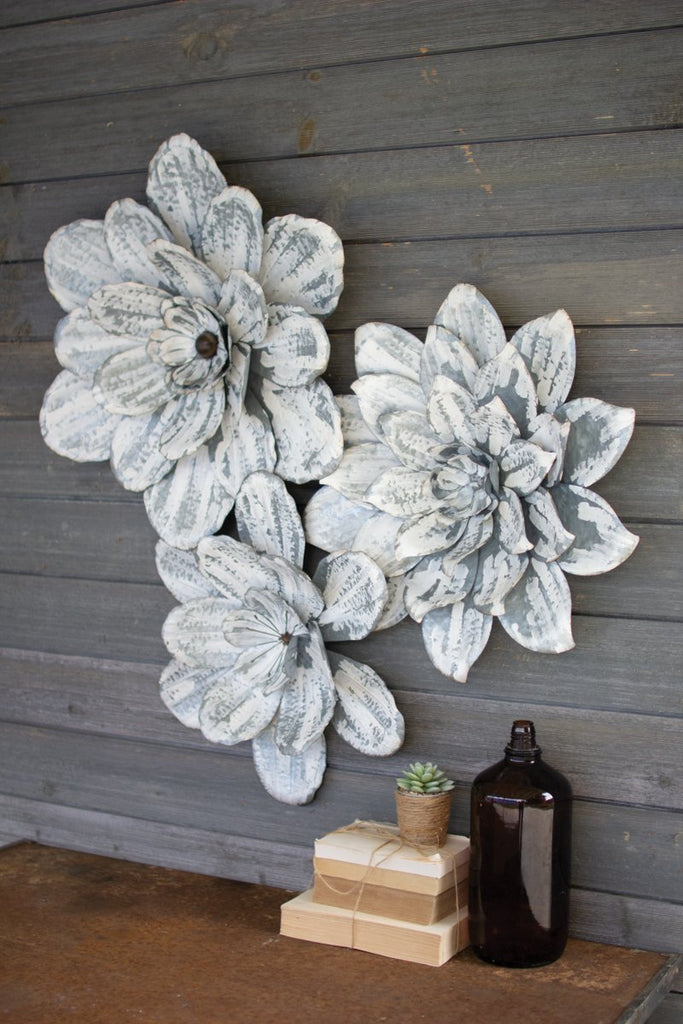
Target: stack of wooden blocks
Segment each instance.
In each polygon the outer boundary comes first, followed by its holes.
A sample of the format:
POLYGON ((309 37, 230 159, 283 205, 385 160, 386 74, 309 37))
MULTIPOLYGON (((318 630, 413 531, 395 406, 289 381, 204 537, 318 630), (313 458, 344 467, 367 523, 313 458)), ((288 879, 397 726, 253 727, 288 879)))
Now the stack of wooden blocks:
POLYGON ((398 835, 398 829, 383 825, 374 832, 366 823, 359 823, 315 841, 314 886, 281 907, 281 935, 358 949, 387 956, 434 966, 442 965, 468 944, 467 892, 469 868, 469 839, 451 834, 437 852, 422 851, 403 842, 398 835))

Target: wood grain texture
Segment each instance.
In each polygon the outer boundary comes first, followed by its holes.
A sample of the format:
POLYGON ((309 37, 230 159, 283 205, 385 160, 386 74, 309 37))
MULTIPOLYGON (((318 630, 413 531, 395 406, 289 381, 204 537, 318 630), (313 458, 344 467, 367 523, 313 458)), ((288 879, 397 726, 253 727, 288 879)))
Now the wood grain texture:
MULTIPOLYGON (((168 658, 158 635, 162 622, 176 602, 161 585, 111 582, 104 585, 97 580, 7 574, 1 577, 3 585, 0 606, 3 621, 2 644, 17 648, 75 655, 83 653, 96 657, 164 663, 168 658)), ((590 637, 593 631, 585 616, 575 614, 572 619, 578 647, 560 656, 546 656, 527 651, 509 639, 499 646, 494 642, 481 658, 474 671, 486 679, 510 661, 518 667, 514 674, 535 669, 543 680, 541 664, 553 680, 553 691, 561 695, 563 683, 559 682, 581 666, 583 671, 598 672, 598 667, 591 662, 599 653, 603 642, 598 632, 590 648, 586 649, 586 634, 590 637)), ((419 628, 407 620, 390 633, 380 632, 366 640, 355 642, 352 653, 356 660, 367 662, 389 681, 406 678, 408 673, 419 671, 421 677, 443 679, 429 663, 422 649, 419 628), (387 675, 386 664, 391 665, 391 645, 416 643, 415 658, 404 659, 404 669, 396 676, 387 675)), ((624 622, 622 640, 634 658, 633 628, 624 622)), ((669 668, 671 655, 679 649, 677 643, 658 658, 661 666, 669 668)), ((618 636, 620 630, 608 619, 603 621, 604 628, 618 636)), ((644 635, 654 625, 647 623, 643 629, 644 635)), ((670 666, 676 679, 675 662, 670 666)), ((529 696, 536 692, 531 686, 529 696)))
MULTIPOLYGON (((31 819, 16 812, 29 801, 38 800, 52 806, 44 819, 73 816, 73 807, 87 808, 86 818, 95 818, 96 814, 127 817, 126 792, 142 811, 139 844, 146 835, 151 846, 163 849, 163 842, 151 823, 176 828, 218 833, 214 842, 242 840, 243 849, 249 846, 249 832, 272 844, 290 844, 309 851, 305 860, 310 864, 314 838, 360 816, 394 821, 393 777, 361 774, 354 766, 328 769, 323 785, 313 803, 295 815, 278 805, 270 815, 271 800, 255 786, 249 808, 243 810, 242 792, 255 778, 250 758, 216 748, 204 751, 73 734, 67 738, 52 730, 2 724, 0 733, 19 762, 1 771, 4 790, 10 782, 12 795, 0 796, 0 814, 13 830, 25 829, 27 837, 49 842, 54 839, 27 829, 31 819), (30 749, 22 755, 20 747, 30 742, 32 751, 45 761, 30 763, 30 749), (71 768, 64 758, 67 749, 72 757, 71 768), (107 764, 112 774, 107 783, 107 764), (21 780, 13 777, 21 769, 21 780)), ((677 882, 675 833, 680 827, 680 815, 576 800, 574 820, 573 869, 574 885, 609 891, 616 871, 624 877, 626 893, 630 887, 648 898, 680 898, 680 878, 677 882)), ((451 829, 465 835, 469 832, 469 785, 459 785, 455 792, 451 829)), ((296 876, 290 863, 281 883, 293 888, 307 885, 311 874, 296 876)), ((123 838, 133 830, 132 824, 124 825, 123 838)), ((101 832, 96 820, 92 824, 94 833, 101 832)), ((212 870, 204 865, 195 869, 212 870)))
MULTIPOLYGON (((526 650, 513 642, 496 622, 489 643, 468 677, 467 689, 476 688, 477 695, 497 698, 504 695, 526 706, 544 702, 598 708, 643 708, 679 714, 681 705, 679 681, 683 644, 679 630, 666 623, 574 616, 572 625, 577 647, 561 656, 544 656, 526 650)), ((420 629, 415 623, 405 620, 391 631, 384 631, 354 646, 354 657, 369 663, 386 679, 402 678, 406 687, 440 693, 453 693, 454 684, 438 672, 422 654, 420 629)))
POLYGON ((44 0, 4 0, 0 12, 0 28, 36 23, 77 16, 100 14, 141 6, 158 4, 164 0, 51 0, 47 10, 44 0))
MULTIPOLYGON (((124 490, 112 476, 107 463, 76 464, 51 452, 43 442, 36 421, 0 420, 0 490, 6 497, 72 498, 140 502, 140 496, 124 490)), ((681 484, 678 469, 683 452, 683 432, 677 427, 637 426, 628 448, 615 468, 595 485, 595 489, 613 506, 621 518, 633 523, 648 520, 664 522, 679 521, 683 518, 681 503, 681 484)), ((303 503, 316 487, 309 486, 293 489, 303 503)))
POLYGON ((0 816, 20 834, 45 845, 97 853, 107 856, 262 884, 267 876, 270 884, 292 889, 306 889, 312 877, 312 844, 278 843, 230 834, 224 828, 216 831, 185 827, 97 811, 90 811, 44 801, 38 802, 0 794, 0 816))
POLYGON ((64 497, 76 497, 80 499, 95 500, 110 498, 123 501, 140 502, 142 497, 137 493, 125 491, 114 477, 107 462, 80 464, 60 456, 48 449, 42 439, 37 419, 5 421, 0 428, 2 435, 0 443, 0 483, 4 494, 64 497))
MULTIPOLYGON (((459 281, 471 282, 485 294, 505 324, 519 324, 562 307, 570 311, 575 326, 672 325, 683 323, 683 305, 677 288, 682 234, 679 230, 489 239, 456 239, 346 246, 345 286, 338 309, 328 320, 329 329, 354 329, 365 321, 382 320, 410 329, 429 325, 448 292, 459 281)), ((0 265, 0 284, 10 297, 0 313, 0 340, 21 341, 49 338, 62 312, 45 287, 41 262, 0 265)))
MULTIPOLYGON (((683 131, 664 131, 448 146, 225 164, 221 167, 229 182, 251 189, 262 204, 265 219, 294 210, 330 223, 346 241, 412 239, 450 236, 523 234, 667 227, 678 223, 683 190, 679 173, 683 131)), ((12 261, 40 259, 49 235, 63 224, 81 217, 101 219, 111 202, 127 195, 144 202, 145 173, 82 178, 76 188, 69 179, 0 187, 0 221, 4 235, 2 258, 12 261)))
MULTIPOLYGON (((559 38, 576 34, 611 33, 678 23, 680 13, 670 0, 659 0, 640 9, 634 4, 580 2, 572 5, 570 21, 567 4, 536 0, 520 9, 510 25, 504 0, 476 4, 433 2, 418 11, 413 0, 402 0, 388 5, 339 0, 333 6, 302 0, 284 5, 255 1, 227 6, 219 0, 187 0, 182 4, 167 4, 161 11, 147 8, 106 12, 86 23, 76 17, 66 23, 26 27, 0 37, 1 88, 18 103, 44 98, 61 98, 99 92, 200 82, 310 66, 312 54, 317 66, 339 63, 340 53, 347 62, 475 48, 505 43, 559 38), (36 61, 50 60, 50 82, 31 73, 36 61), (106 66, 106 81, 97 78, 106 66)), ((30 1, 16 10, 13 23, 7 10, 0 24, 30 22, 37 14, 30 1)), ((82 13, 78 5, 61 3, 42 10, 42 19, 82 13)))
POLYGON ((2 181, 13 183, 145 169, 157 145, 168 136, 191 126, 196 138, 219 162, 430 145, 470 144, 490 140, 520 139, 679 127, 678 89, 681 30, 673 29, 479 50, 327 68, 323 71, 289 72, 175 87, 172 103, 160 105, 157 89, 5 108, 1 113, 3 149, 11 156, 2 167, 2 181))
MULTIPOLYGON (((0 571, 5 572, 122 582, 157 583, 158 577, 154 562, 155 533, 149 524, 141 502, 91 503, 0 497, 0 519, 5 525, 0 537, 0 571)), ((574 611, 595 615, 645 617, 653 619, 675 619, 683 616, 679 582, 683 571, 680 526, 630 523, 629 528, 641 538, 636 552, 618 570, 595 577, 569 577, 574 611)))
MULTIPOLYGON (((636 408, 636 423, 683 423, 683 408, 680 401, 680 390, 683 377, 683 348, 680 328, 644 327, 582 328, 577 331, 578 362, 571 397, 593 396, 616 405, 636 408)), ((12 342, 0 343, 0 418, 32 418, 37 416, 45 392, 59 372, 52 341, 12 342)), ((354 360, 352 331, 332 332, 330 360, 325 378, 336 394, 347 394, 356 375, 354 360)))
MULTIPOLYGON (((552 752, 552 760, 566 769, 577 797, 626 802, 676 809, 680 804, 680 774, 678 770, 681 729, 680 718, 663 717, 665 710, 661 707, 658 714, 639 715, 562 707, 560 693, 553 704, 542 703, 548 696, 540 692, 531 712, 544 747, 552 752), (626 760, 619 751, 624 732, 629 734, 629 756, 626 760), (657 762, 653 764, 650 751, 657 747, 657 762)), ((367 758, 354 751, 334 736, 329 737, 328 764, 353 768, 358 771, 369 770, 383 774, 395 772, 410 759, 419 759, 422 750, 429 749, 434 760, 448 765, 457 779, 470 778, 499 756, 502 748, 500 737, 507 734, 510 722, 525 710, 501 693, 495 702, 480 698, 474 688, 465 694, 451 688, 451 693, 427 694, 414 689, 405 691, 402 677, 385 677, 408 724, 405 744, 400 753, 370 765, 367 758)), ((79 721, 76 713, 70 721, 79 721)))
POLYGON ((0 540, 0 565, 3 571, 42 575, 152 583, 159 582, 153 554, 157 537, 148 521, 142 502, 100 503, 0 498, 0 519, 4 525, 0 540))
POLYGON ((611 941, 622 945, 654 950, 675 951, 680 947, 680 936, 683 929, 683 907, 679 904, 654 902, 644 899, 581 890, 572 892, 572 903, 570 913, 570 929, 593 941, 605 941, 605 934, 608 930, 614 937, 611 941), (614 927, 616 919, 620 923, 614 927))
POLYGON ((667 996, 663 1001, 648 1018, 648 1024, 678 1024, 683 1017, 683 995, 672 993, 667 996))
POLYGON ((176 602, 161 584, 108 584, 104 589, 99 581, 35 577, 27 575, 4 576, 0 602, 0 618, 3 623, 2 642, 8 646, 70 654, 87 653, 92 656, 128 660, 145 660, 165 663, 169 658, 160 636, 161 626, 166 615, 176 602))
MULTIPOLYGON (((667 655, 651 670, 658 651, 671 631, 668 624, 580 617, 574 621, 577 649, 552 661, 514 646, 502 629, 496 627, 484 657, 478 663, 466 688, 456 688, 451 680, 437 672, 420 651, 418 626, 408 622, 371 638, 354 654, 374 667, 391 686, 400 686, 404 692, 494 700, 514 700, 533 716, 536 704, 671 716, 683 715, 678 670, 683 652, 680 639, 670 643, 667 655)), ((94 655, 68 655, 17 648, 4 648, 0 659, 7 692, 4 714, 9 718, 74 728, 80 727, 153 740, 193 743, 198 735, 179 726, 157 701, 161 663, 141 661, 136 648, 127 652, 127 662, 94 655)), ((367 769, 377 770, 384 762, 363 761, 367 769)))
MULTIPOLYGON (((568 771, 576 789, 574 932, 669 950, 680 943, 680 744, 683 637, 680 628, 681 488, 680 202, 681 198, 680 63, 680 11, 672 0, 528 1, 511 15, 503 0, 416 5, 414 0, 244 3, 194 0, 178 3, 51 0, 51 5, 8 0, 0 14, 4 117, 0 127, 0 277, 4 294, 0 316, 0 565, 0 671, 3 681, 0 831, 141 860, 301 888, 309 883, 312 837, 358 816, 393 818, 392 778, 406 756, 439 756, 458 778, 453 825, 467 830, 467 787, 478 766, 499 756, 513 716, 534 717, 550 763, 568 771), (369 663, 390 684, 409 724, 405 750, 390 760, 366 758, 332 738, 329 775, 313 804, 295 810, 270 800, 256 781, 248 746, 216 747, 175 721, 158 697, 158 675, 167 658, 159 627, 174 602, 154 576, 152 541, 139 496, 122 491, 106 463, 79 466, 48 451, 35 423, 43 392, 58 371, 50 339, 60 312, 47 292, 42 271, 42 248, 53 229, 77 217, 100 217, 115 198, 143 198, 146 165, 160 141, 177 130, 189 131, 216 156, 231 182, 254 189, 268 217, 292 211, 324 219, 342 233, 347 255, 346 290, 330 326, 333 348, 327 380, 340 393, 354 380, 352 330, 366 320, 384 319, 422 334, 453 283, 471 280, 493 301, 508 329, 563 305, 577 326, 577 370, 573 393, 636 408, 637 428, 624 457, 596 488, 642 539, 633 557, 609 575, 572 580, 576 649, 557 657, 534 654, 514 644, 498 625, 464 688, 441 675, 424 656, 419 627, 410 621, 339 651, 369 663)), ((300 504, 314 488, 294 488, 300 504)))

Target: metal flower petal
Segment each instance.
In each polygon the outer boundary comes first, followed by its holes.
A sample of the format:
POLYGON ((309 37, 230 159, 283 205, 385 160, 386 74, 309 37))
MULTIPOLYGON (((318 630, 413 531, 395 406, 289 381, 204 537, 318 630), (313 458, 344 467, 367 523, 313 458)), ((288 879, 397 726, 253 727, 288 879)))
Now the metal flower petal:
POLYGON ((254 765, 258 776, 266 791, 278 801, 292 805, 301 805, 309 803, 322 783, 326 765, 326 744, 324 734, 320 734, 299 754, 290 755, 282 753, 275 741, 272 724, 253 739, 252 746, 254 765))
POLYGON ((387 597, 387 589, 383 573, 372 559, 360 552, 346 551, 331 555, 321 560, 312 579, 323 594, 326 608, 317 619, 325 641, 337 641, 361 639, 370 633, 381 616, 387 597))
POLYGON ((292 214, 274 218, 266 224, 260 277, 261 284, 270 301, 299 304, 307 313, 319 316, 327 316, 336 308, 342 288, 344 256, 340 239, 331 227, 321 222, 292 214))
POLYGON ((45 395, 40 414, 40 429, 45 442, 57 453, 78 462, 105 461, 110 455, 113 437, 122 419, 119 415, 109 412, 95 400, 89 383, 67 370, 63 370, 52 383, 45 395))
POLYGON ((329 656, 333 672, 334 683, 338 699, 332 721, 334 729, 343 739, 360 752, 376 756, 389 756, 397 751, 403 743, 405 727, 403 717, 397 708, 392 695, 383 681, 373 669, 350 658, 331 652, 329 656))
POLYGON ((355 356, 357 372, 361 375, 376 373, 388 373, 406 377, 419 383, 423 345, 415 336, 404 330, 389 324, 376 322, 366 324, 355 331, 355 356))
POLYGON ((158 213, 169 227, 180 244, 191 250, 200 251, 202 227, 212 200, 222 193, 227 183, 212 156, 188 135, 182 133, 171 137, 160 146, 150 163, 147 186, 147 197, 153 210, 158 213))
POLYGON ((45 273, 50 292, 66 312, 85 304, 92 293, 101 286, 122 281, 122 276, 115 265, 106 243, 103 221, 80 220, 60 228, 50 237, 44 252, 45 273))

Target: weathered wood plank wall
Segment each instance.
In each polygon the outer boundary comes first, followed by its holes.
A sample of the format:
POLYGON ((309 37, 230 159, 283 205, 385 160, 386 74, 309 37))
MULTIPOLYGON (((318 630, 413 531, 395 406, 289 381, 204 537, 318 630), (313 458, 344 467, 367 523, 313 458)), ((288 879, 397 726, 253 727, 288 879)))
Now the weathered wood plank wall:
POLYGON ((354 816, 392 817, 392 775, 408 756, 437 756, 458 780, 453 825, 467 830, 467 789, 475 773, 498 755, 513 716, 533 716, 550 760, 569 774, 577 796, 573 928, 578 935, 663 949, 679 948, 683 924, 681 874, 681 467, 683 412, 680 401, 681 335, 681 12, 674 0, 532 0, 528 3, 391 0, 344 0, 132 2, 7 1, 0 11, 0 221, 2 225, 0 339, 0 645, 0 832, 62 845, 289 886, 308 883, 312 838, 354 816), (106 465, 76 465, 51 454, 41 441, 36 420, 43 392, 57 371, 50 338, 59 313, 44 284, 40 254, 51 230, 75 217, 99 217, 116 197, 143 198, 146 164, 160 141, 179 129, 193 135, 217 157, 230 181, 254 189, 267 216, 293 211, 328 220, 343 236, 347 254, 346 291, 329 325, 334 348, 327 380, 342 393, 353 379, 352 330, 366 319, 384 319, 422 332, 451 285, 469 280, 488 294, 509 328, 563 305, 577 326, 578 366, 574 392, 637 408, 636 434, 620 465, 597 487, 642 540, 631 560, 605 577, 572 580, 576 650, 556 658, 526 653, 498 629, 464 688, 442 677, 428 662, 413 623, 362 642, 357 652, 391 684, 408 722, 406 746, 397 758, 372 762, 331 741, 329 776, 315 801, 305 809, 278 805, 256 783, 247 747, 219 750, 179 725, 159 702, 156 685, 165 656, 160 627, 173 602, 155 576, 152 535, 138 497, 120 490, 106 465))

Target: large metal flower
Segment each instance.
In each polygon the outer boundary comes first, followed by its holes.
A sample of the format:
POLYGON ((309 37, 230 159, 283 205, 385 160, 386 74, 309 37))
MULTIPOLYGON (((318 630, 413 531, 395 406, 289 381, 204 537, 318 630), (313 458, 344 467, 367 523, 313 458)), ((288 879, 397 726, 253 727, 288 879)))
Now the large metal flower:
POLYGON ((128 198, 112 204, 103 221, 79 220, 54 232, 45 250, 45 270, 50 291, 68 314, 55 330, 56 356, 64 368, 48 390, 41 413, 41 428, 47 444, 60 454, 81 462, 111 458, 113 471, 126 489, 143 491, 151 523, 168 542, 187 549, 222 524, 247 473, 257 469, 274 470, 288 481, 305 482, 331 471, 343 453, 339 417, 330 389, 320 378, 329 358, 329 341, 319 318, 335 309, 342 287, 343 251, 339 237, 326 223, 291 215, 272 219, 263 230, 259 203, 247 189, 230 187, 211 156, 183 133, 163 142, 150 164, 147 193, 150 209, 128 198))
POLYGON ((427 652, 438 669, 462 682, 487 643, 494 615, 516 642, 532 650, 557 653, 572 648, 570 591, 564 574, 593 575, 611 570, 631 554, 639 539, 625 529, 607 502, 588 488, 612 468, 627 444, 633 430, 634 412, 589 398, 566 401, 576 365, 572 322, 563 310, 525 324, 507 342, 503 326, 489 302, 471 284, 454 287, 438 312, 424 344, 407 332, 389 324, 367 323, 356 333, 356 398, 343 399, 344 459, 308 504, 306 523, 308 541, 326 550, 342 545, 371 554, 393 584, 396 622, 406 610, 421 625, 427 652))
POLYGON ((157 548, 157 566, 168 589, 183 603, 169 613, 162 634, 173 659, 161 677, 161 698, 182 724, 199 729, 209 740, 230 745, 251 739, 256 770, 266 790, 278 800, 295 804, 308 803, 321 783, 326 763, 325 727, 331 722, 341 737, 363 753, 380 756, 393 753, 403 742, 403 720, 387 687, 370 667, 325 649, 325 641, 357 640, 367 635, 381 618, 386 598, 386 584, 381 570, 364 553, 340 552, 322 559, 312 580, 301 569, 306 541, 296 507, 280 478, 260 471, 247 477, 234 506, 240 541, 224 536, 203 539, 195 552, 177 550, 160 541, 157 548))

